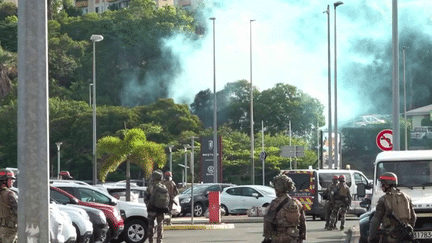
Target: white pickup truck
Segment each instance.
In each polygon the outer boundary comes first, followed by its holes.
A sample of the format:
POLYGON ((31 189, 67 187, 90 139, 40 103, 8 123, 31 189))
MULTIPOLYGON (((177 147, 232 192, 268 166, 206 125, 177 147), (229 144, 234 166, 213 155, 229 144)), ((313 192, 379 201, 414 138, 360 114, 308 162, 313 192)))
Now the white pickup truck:
POLYGON ((368 199, 361 204, 370 210, 362 215, 359 222, 361 235, 360 242, 367 242, 370 221, 372 217, 379 198, 384 194, 381 188, 381 184, 378 178, 385 172, 392 172, 396 174, 398 178, 398 188, 410 196, 417 216, 416 222, 414 226, 414 237, 420 242, 432 242, 432 150, 413 150, 409 151, 392 151, 382 152, 377 155, 374 165, 373 194, 371 199, 368 199))

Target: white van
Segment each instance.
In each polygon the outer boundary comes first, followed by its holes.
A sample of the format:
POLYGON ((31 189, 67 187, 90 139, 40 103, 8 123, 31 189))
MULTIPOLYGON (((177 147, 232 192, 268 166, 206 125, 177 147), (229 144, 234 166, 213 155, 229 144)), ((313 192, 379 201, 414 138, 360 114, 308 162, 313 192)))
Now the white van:
POLYGON ((324 220, 325 217, 323 207, 326 201, 323 197, 323 194, 332 182, 332 178, 335 176, 345 175, 347 185, 349 186, 351 194, 353 198, 350 208, 348 211, 349 214, 354 214, 358 216, 366 212, 366 209, 360 206, 360 202, 364 199, 364 195, 361 197, 357 196, 357 188, 360 186, 369 190, 366 191, 367 195, 372 193, 372 186, 368 179, 361 171, 355 170, 316 169, 300 169, 298 170, 282 170, 281 172, 289 176, 294 182, 296 187, 296 191, 291 192, 290 196, 298 199, 302 204, 307 215, 311 215, 315 221, 316 216, 324 220))

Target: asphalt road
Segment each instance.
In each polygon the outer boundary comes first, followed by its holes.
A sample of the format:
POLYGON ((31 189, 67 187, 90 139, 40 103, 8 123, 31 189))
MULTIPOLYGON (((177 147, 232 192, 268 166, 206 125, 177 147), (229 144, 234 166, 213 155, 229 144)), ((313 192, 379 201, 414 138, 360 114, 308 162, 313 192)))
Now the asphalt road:
MULTIPOLYGON (((255 218, 251 220, 246 216, 236 216, 239 217, 244 217, 245 221, 234 217, 231 221, 225 218, 226 224, 234 226, 223 229, 207 229, 193 230, 189 229, 173 230, 165 230, 163 242, 166 243, 179 243, 222 242, 260 242, 264 239, 262 235, 263 229, 263 225, 262 220, 255 218)), ((358 228, 358 218, 354 216, 349 216, 345 226, 347 228, 343 231, 336 230, 332 231, 324 230, 324 221, 313 221, 311 217, 307 217, 307 240, 303 243, 339 243, 346 242, 347 236, 346 231, 350 228, 354 227, 358 228)), ((181 220, 181 222, 177 221, 174 225, 178 223, 190 222, 190 218, 183 218, 185 217, 175 220, 181 220)), ((207 220, 203 218, 196 218, 194 222, 197 224, 201 224, 207 220)))

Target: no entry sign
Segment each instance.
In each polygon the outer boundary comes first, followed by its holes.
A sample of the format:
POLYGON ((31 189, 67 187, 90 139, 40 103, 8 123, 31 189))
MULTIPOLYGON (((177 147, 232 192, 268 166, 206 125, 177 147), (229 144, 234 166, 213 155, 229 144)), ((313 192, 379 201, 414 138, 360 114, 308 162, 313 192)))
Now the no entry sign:
POLYGON ((384 151, 391 151, 393 148, 393 144, 392 142, 393 138, 393 134, 392 130, 387 129, 379 132, 376 138, 376 143, 379 148, 384 151))

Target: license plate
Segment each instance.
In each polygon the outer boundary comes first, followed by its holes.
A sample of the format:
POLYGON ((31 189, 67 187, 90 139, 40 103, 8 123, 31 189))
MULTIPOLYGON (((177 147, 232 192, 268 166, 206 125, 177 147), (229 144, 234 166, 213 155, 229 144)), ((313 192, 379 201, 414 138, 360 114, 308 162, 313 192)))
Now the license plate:
POLYGON ((414 238, 417 239, 431 239, 432 237, 432 231, 415 231, 414 234, 414 238))

